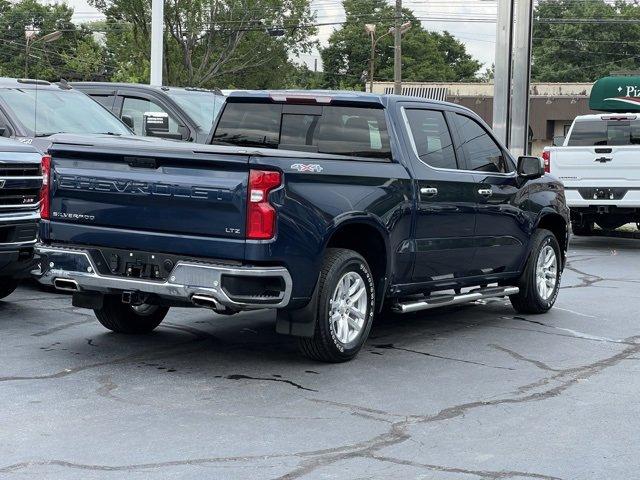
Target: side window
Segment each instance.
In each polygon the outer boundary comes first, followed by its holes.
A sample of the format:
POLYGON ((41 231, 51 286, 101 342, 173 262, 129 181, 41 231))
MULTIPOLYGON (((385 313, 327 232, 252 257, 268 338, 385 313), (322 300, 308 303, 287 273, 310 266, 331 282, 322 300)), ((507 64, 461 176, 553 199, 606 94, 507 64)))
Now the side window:
POLYGON ((487 172, 506 173, 511 171, 510 163, 506 156, 498 145, 480 124, 471 118, 460 114, 454 114, 455 121, 460 137, 460 148, 464 154, 467 162, 467 167, 472 170, 487 172))
POLYGON ((413 138, 415 144, 418 157, 425 163, 436 168, 457 169, 458 167, 454 150, 449 130, 443 112, 432 110, 409 109, 405 110, 409 124, 410 132, 413 138))
POLYGON ((94 95, 90 94, 89 96, 94 100, 101 104, 104 107, 111 111, 112 108, 114 103, 115 95, 94 95))
MULTIPOLYGON (((121 115, 128 115, 133 119, 134 127, 134 131, 136 135, 143 135, 143 118, 145 112, 162 112, 169 113, 156 103, 146 99, 131 97, 124 97, 121 115)), ((179 135, 180 133, 178 126, 178 122, 169 114, 169 133, 179 135)))
POLYGON ((228 103, 223 110, 214 134, 213 143, 219 143, 250 147, 277 148, 280 128, 280 119, 283 105, 267 104, 235 103, 228 103))

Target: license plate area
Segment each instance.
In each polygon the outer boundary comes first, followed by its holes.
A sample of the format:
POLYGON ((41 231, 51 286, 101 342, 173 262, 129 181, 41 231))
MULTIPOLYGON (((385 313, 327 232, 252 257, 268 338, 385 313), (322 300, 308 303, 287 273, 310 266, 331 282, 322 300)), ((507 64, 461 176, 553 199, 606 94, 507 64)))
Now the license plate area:
POLYGON ((179 260, 179 257, 173 255, 118 249, 101 248, 89 251, 93 259, 99 272, 104 275, 119 276, 130 278, 166 281, 175 265, 179 260))

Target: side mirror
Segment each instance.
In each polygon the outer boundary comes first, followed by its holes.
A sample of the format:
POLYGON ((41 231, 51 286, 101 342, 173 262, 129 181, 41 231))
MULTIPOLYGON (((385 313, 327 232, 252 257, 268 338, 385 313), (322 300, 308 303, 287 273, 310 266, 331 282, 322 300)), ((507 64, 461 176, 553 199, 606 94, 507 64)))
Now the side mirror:
POLYGON ((7 132, 7 128, 4 126, 0 126, 0 137, 4 137, 7 132))
POLYGON ((552 141, 553 146, 561 146, 563 145, 565 140, 565 136, 558 135, 553 137, 553 143, 552 141))
POLYGON ((134 125, 134 121, 132 116, 130 115, 122 115, 121 119, 123 123, 133 130, 135 128, 134 125))
POLYGON ((143 115, 143 134, 149 136, 154 136, 161 137, 169 134, 169 115, 164 112, 145 112, 143 115))
POLYGON ((540 157, 532 156, 520 156, 518 159, 517 171, 518 175, 522 178, 529 179, 534 179, 543 176, 545 172, 543 162, 540 157))

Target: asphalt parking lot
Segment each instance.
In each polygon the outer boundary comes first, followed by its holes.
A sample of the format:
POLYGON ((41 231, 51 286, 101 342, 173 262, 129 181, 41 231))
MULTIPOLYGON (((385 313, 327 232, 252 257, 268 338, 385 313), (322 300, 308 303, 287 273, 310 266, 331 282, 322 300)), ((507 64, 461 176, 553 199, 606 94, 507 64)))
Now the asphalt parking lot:
POLYGON ((122 337, 103 330, 89 311, 73 308, 67 295, 43 292, 25 285, 0 305, 0 479, 81 479, 361 479, 365 478, 478 479, 622 479, 637 478, 640 464, 637 448, 640 437, 640 239, 590 237, 573 239, 559 299, 553 312, 542 316, 518 316, 504 300, 393 319, 383 318, 375 324, 366 348, 354 362, 340 365, 317 364, 299 357, 293 340, 275 334, 271 315, 260 311, 228 318, 197 309, 174 309, 156 332, 146 337, 122 337))

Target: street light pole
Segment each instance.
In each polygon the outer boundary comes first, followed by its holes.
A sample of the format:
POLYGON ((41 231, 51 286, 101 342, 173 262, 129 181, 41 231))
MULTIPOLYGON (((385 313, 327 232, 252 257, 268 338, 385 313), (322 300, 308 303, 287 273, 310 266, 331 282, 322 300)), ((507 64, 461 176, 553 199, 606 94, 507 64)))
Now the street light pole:
POLYGON ((373 93, 373 83, 375 67, 375 48, 380 40, 388 35, 399 32, 400 36, 407 32, 411 27, 411 22, 402 23, 399 28, 392 27, 384 34, 377 38, 375 36, 376 28, 376 24, 365 24, 365 31, 370 34, 371 40, 370 72, 369 75, 369 91, 373 93))
POLYGON ((24 77, 29 79, 29 61, 30 51, 33 44, 39 42, 46 43, 50 43, 59 39, 62 35, 62 31, 56 31, 52 32, 34 40, 33 39, 37 33, 33 30, 25 30, 25 60, 24 77))
POLYGON ((402 0, 396 0, 395 7, 394 43, 394 94, 399 95, 402 93, 401 60, 401 37, 402 33, 401 31, 402 9, 402 0))

